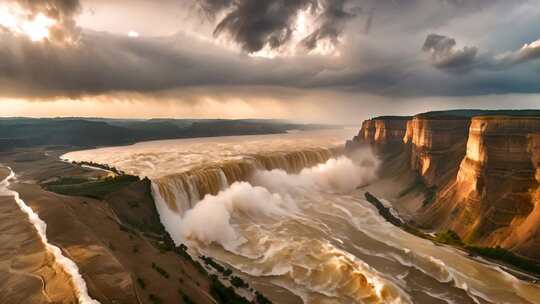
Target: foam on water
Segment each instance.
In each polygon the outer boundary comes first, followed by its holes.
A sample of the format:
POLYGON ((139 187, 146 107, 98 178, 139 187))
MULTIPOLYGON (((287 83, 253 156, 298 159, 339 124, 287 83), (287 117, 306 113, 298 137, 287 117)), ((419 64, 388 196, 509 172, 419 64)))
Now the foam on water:
MULTIPOLYGON (((184 141, 182 147, 174 145, 149 148, 152 144, 135 146, 134 152, 127 148, 104 150, 105 156, 95 151, 77 155, 97 155, 103 162, 128 172, 147 172, 152 178, 152 190, 162 222, 177 244, 188 242, 191 248, 216 259, 264 283, 282 287, 301 297, 306 303, 382 303, 409 303, 414 301, 414 290, 422 297, 441 298, 448 303, 535 303, 540 296, 540 288, 509 276, 496 267, 475 261, 455 249, 435 245, 431 242, 409 234, 386 222, 370 204, 361 198, 364 194, 355 188, 374 180, 378 162, 369 151, 362 151, 352 159, 321 152, 329 143, 305 145, 302 141, 288 143, 288 153, 262 157, 252 154, 264 151, 274 151, 283 142, 281 138, 270 144, 269 137, 249 138, 244 142, 233 138, 229 144, 226 139, 211 139, 184 141), (168 178, 164 183, 163 176, 176 173, 184 174, 178 178, 168 178), (299 149, 298 153, 291 151, 291 147, 299 149), (420 282, 410 282, 420 277, 420 282)), ((391 206, 391 201, 384 201, 385 205, 391 206)), ((317 136, 309 136, 310 141, 317 136)))
POLYGON ((15 180, 15 173, 8 167, 10 173, 8 177, 0 183, 0 195, 12 196, 21 210, 28 216, 29 220, 34 226, 47 250, 49 252, 54 256, 55 260, 70 277, 77 294, 78 299, 80 304, 100 304, 97 300, 91 298, 88 292, 86 283, 79 271, 77 265, 63 254, 60 248, 48 242, 46 231, 47 225, 20 197, 18 192, 9 189, 10 181, 15 180))

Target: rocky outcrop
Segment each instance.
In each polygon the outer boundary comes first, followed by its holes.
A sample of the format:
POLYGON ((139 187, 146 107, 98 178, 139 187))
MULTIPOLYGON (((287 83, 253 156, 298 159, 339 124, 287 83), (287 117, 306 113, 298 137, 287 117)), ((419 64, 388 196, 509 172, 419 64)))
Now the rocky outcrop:
POLYGON ((465 147, 467 140, 467 135, 470 122, 469 118, 448 116, 446 117, 430 117, 427 115, 420 115, 415 117, 407 123, 407 129, 403 142, 411 145, 411 150, 410 164, 412 169, 416 171, 422 178, 427 187, 440 186, 455 174, 457 170, 457 166, 465 154, 465 147))
POLYGON ((383 116, 364 121, 361 129, 357 136, 354 137, 352 141, 347 142, 347 147, 350 149, 365 145, 370 145, 384 153, 391 152, 402 152, 403 145, 403 141, 407 128, 407 123, 411 117, 387 116, 383 116))
POLYGON ((470 121, 468 117, 453 116, 449 115, 442 117, 433 117, 427 113, 413 117, 383 116, 364 121, 359 134, 346 144, 350 148, 368 145, 372 147, 384 158, 392 157, 396 154, 406 154, 410 168, 418 173, 427 187, 438 186, 456 174, 459 163, 465 154, 465 149, 470 121))
POLYGON ((503 246, 517 251, 523 255, 540 258, 538 236, 539 218, 537 209, 538 193, 538 172, 540 117, 479 116, 472 119, 465 157, 461 163, 455 181, 439 194, 435 203, 426 210, 422 220, 436 226, 452 228, 468 241, 488 246, 503 246))
MULTIPOLYGON (((388 127, 406 124, 398 160, 409 159, 408 170, 421 178, 421 186, 430 189, 432 197, 426 199, 422 208, 418 209, 413 218, 417 225, 432 229, 453 229, 467 242, 484 246, 501 246, 527 257, 540 260, 540 112, 529 111, 525 112, 452 111, 444 113, 424 113, 409 119, 396 120, 390 123, 384 120, 374 119, 364 122, 362 129, 354 141, 373 146, 377 152, 385 156, 381 171, 395 172, 395 155, 389 156, 388 150, 379 148, 391 145, 395 151, 401 129, 388 127)), ((406 184, 403 189, 419 189, 406 184)))

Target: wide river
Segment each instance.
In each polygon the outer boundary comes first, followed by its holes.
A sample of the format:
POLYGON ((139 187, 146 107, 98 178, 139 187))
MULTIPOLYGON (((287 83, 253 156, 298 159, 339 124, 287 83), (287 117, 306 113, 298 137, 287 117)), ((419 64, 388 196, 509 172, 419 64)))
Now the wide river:
POLYGON ((301 132, 273 135, 226 137, 145 142, 129 146, 105 148, 68 153, 62 158, 77 161, 90 161, 110 165, 129 173, 151 178, 153 185, 153 193, 163 224, 176 242, 188 244, 194 253, 210 256, 231 267, 276 303, 540 303, 540 286, 517 279, 493 264, 469 258, 466 253, 413 236, 386 222, 371 205, 363 199, 363 192, 357 186, 377 182, 376 172, 378 161, 369 150, 360 151, 350 158, 340 155, 338 147, 354 134, 353 130, 301 132))

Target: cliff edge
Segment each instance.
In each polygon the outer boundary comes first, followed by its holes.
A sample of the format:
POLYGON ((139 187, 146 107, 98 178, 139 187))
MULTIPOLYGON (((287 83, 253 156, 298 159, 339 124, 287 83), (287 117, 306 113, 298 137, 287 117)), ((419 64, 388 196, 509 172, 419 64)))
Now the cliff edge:
POLYGON ((470 244, 493 247, 500 246, 528 258, 540 261, 540 111, 497 111, 461 110, 459 111, 429 112, 410 117, 380 117, 365 121, 358 135, 347 146, 351 149, 361 146, 371 146, 383 161, 380 171, 381 176, 394 175, 394 180, 399 180, 399 175, 412 174, 417 176, 416 180, 401 183, 389 198, 399 204, 410 193, 416 192, 416 207, 408 218, 413 223, 423 228, 436 230, 451 229, 470 244), (400 163, 401 170, 396 170, 396 162, 400 163))

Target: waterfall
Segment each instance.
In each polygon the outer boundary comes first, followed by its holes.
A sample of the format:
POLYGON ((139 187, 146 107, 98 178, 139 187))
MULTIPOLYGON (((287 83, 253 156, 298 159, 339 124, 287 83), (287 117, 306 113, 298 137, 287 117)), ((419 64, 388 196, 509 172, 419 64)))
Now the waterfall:
POLYGON ((341 148, 333 149, 316 149, 301 151, 250 155, 240 159, 194 168, 188 171, 163 177, 153 180, 153 190, 155 199, 163 202, 173 211, 181 216, 190 209, 207 194, 215 195, 221 190, 225 189, 234 182, 247 181, 256 170, 269 170, 280 169, 292 174, 298 173, 303 169, 325 162, 343 152, 341 148))

